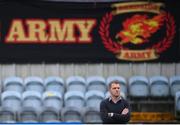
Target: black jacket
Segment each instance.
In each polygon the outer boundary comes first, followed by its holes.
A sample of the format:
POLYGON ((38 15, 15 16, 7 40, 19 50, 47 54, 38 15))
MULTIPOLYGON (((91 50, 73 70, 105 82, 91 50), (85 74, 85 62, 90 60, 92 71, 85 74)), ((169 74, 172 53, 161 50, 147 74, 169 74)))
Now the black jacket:
POLYGON ((118 123, 116 124, 123 124, 127 123, 130 119, 130 107, 127 101, 122 98, 116 103, 114 103, 110 98, 106 98, 108 99, 103 100, 100 105, 101 119, 102 117, 103 123, 109 124, 108 123, 114 124, 118 123), (129 113, 125 115, 122 115, 121 112, 122 112, 124 108, 128 108, 129 109, 129 113), (108 113, 114 113, 114 115, 112 117, 108 116, 108 113))

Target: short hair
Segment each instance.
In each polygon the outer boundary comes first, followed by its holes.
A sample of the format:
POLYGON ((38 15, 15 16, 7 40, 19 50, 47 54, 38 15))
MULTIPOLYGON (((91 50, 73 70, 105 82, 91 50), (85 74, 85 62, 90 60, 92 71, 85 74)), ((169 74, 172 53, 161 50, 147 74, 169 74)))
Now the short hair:
POLYGON ((108 85, 108 88, 111 88, 111 85, 114 84, 119 84, 120 86, 120 81, 116 80, 111 81, 108 85))

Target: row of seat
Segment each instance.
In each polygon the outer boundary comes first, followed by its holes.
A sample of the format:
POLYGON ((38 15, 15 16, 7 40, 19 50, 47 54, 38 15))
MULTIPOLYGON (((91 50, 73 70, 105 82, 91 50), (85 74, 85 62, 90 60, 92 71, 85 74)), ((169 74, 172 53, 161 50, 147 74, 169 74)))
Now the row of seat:
POLYGON ((175 100, 175 111, 179 113, 180 115, 180 91, 178 91, 177 93, 176 91, 175 100))
POLYGON ((31 76, 33 77, 28 77, 23 80, 22 78, 16 77, 9 77, 4 80, 3 85, 3 91, 19 91, 17 92, 32 91, 30 90, 37 91, 42 93, 45 91, 57 91, 61 93, 63 95, 65 92, 70 91, 76 91, 76 90, 80 91, 84 93, 87 91, 94 90, 101 91, 104 93, 108 92, 107 91, 108 82, 109 83, 114 80, 117 80, 121 82, 121 91, 126 95, 132 96, 135 97, 145 97, 149 96, 160 97, 165 97, 170 96, 170 95, 174 97, 176 92, 180 90, 180 76, 173 76, 168 79, 167 77, 163 76, 156 76, 148 78, 144 76, 133 76, 129 78, 128 83, 127 81, 124 77, 120 76, 111 76, 106 79, 100 76, 95 76, 89 77, 86 79, 80 76, 72 76, 68 78, 67 78, 66 82, 60 77, 50 77, 46 78, 43 82, 43 79, 39 77, 31 76))
MULTIPOLYGON (((54 91, 47 91, 42 94, 40 92, 34 91, 26 91, 21 94, 21 93, 14 91, 4 91, 1 95, 1 105, 3 106, 7 106, 11 107, 12 104, 14 109, 14 110, 18 111, 21 107, 22 106, 32 106, 32 107, 40 109, 42 105, 56 108, 58 110, 62 110, 60 109, 64 106, 71 106, 82 107, 86 106, 99 108, 99 103, 105 98, 109 96, 109 93, 106 94, 106 97, 103 92, 94 90, 90 90, 92 91, 88 91, 85 95, 80 91, 69 91, 62 96, 61 93, 54 91)), ((177 98, 177 103, 178 101, 178 97, 180 100, 180 95, 178 94, 179 90, 176 94, 175 98, 177 98)), ((124 98, 127 98, 123 95, 125 94, 121 92, 121 96, 124 98)))
MULTIPOLYGON (((2 105, 0 109, 0 122, 58 122, 62 121, 67 122, 77 122, 94 123, 98 123, 101 121, 99 111, 99 105, 98 107, 94 106, 98 104, 100 100, 96 99, 88 99, 87 106, 83 106, 83 99, 78 97, 74 96, 66 100, 66 105, 60 109, 59 110, 57 109, 63 105, 59 104, 62 103, 62 100, 58 100, 57 98, 50 98, 53 97, 51 92, 49 95, 51 95, 46 99, 48 100, 44 100, 44 105, 41 104, 41 100, 33 96, 30 97, 24 101, 23 105, 21 105, 21 101, 19 100, 15 97, 8 97, 7 99, 3 100, 2 105)), ((177 91, 175 97, 175 111, 180 113, 180 91, 177 91)))
POLYGON ((80 108, 68 107, 64 107, 61 112, 60 112, 55 109, 51 107, 43 107, 43 110, 40 112, 36 111, 34 108, 30 107, 22 107, 20 111, 19 109, 19 112, 15 112, 8 107, 0 107, 0 123, 5 123, 24 122, 29 122, 27 123, 38 122, 74 122, 83 123, 81 122, 88 123, 101 123, 100 113, 97 109, 90 107, 80 108))
MULTIPOLYGON (((68 119, 69 117, 69 116, 64 118, 63 117, 63 121, 77 121, 81 118, 79 113, 82 113, 82 110, 85 106, 85 100, 83 99, 81 94, 79 92, 79 96, 77 93, 80 91, 70 91, 73 92, 71 96, 67 97, 67 95, 64 102, 65 104, 66 105, 62 106, 63 100, 56 95, 55 94, 57 93, 49 92, 45 92, 41 97, 45 100, 41 100, 40 95, 41 94, 35 91, 27 91, 22 94, 23 100, 21 102, 20 95, 16 94, 19 92, 11 91, 7 91, 2 94, 2 109, 8 109, 12 112, 18 113, 28 109, 29 110, 35 110, 35 112, 44 112, 44 107, 47 108, 53 109, 58 112, 63 111, 61 112, 65 112, 62 110, 67 109, 69 113, 70 111, 70 116, 72 115, 72 119, 68 119), (77 110, 76 112, 73 110, 77 110), (8 93, 10 92, 11 94, 8 93), (72 113, 73 111, 73 114, 71 114, 72 113)), ((97 113, 99 110, 99 105, 100 101, 104 98, 100 98, 95 95, 94 95, 90 97, 92 98, 87 99, 86 102, 86 107, 88 107, 92 109, 96 109, 97 113)), ((178 112, 180 112, 180 92, 179 90, 176 94, 175 99, 175 110, 178 112)), ((89 113, 91 114, 92 111, 90 109, 89 113)), ((3 112, 5 114, 7 114, 7 111, 3 112)), ((3 117, 2 115, 2 119, 5 119, 4 115, 3 117)), ((22 121, 24 120, 19 120, 22 121)))
POLYGON ((74 107, 81 108, 85 106, 97 108, 98 110, 100 102, 105 98, 105 94, 100 91, 91 90, 84 95, 82 92, 78 91, 70 91, 66 93, 65 93, 64 97, 59 93, 55 91, 47 91, 42 94, 40 92, 34 91, 26 91, 21 94, 21 93, 14 91, 4 91, 1 95, 1 105, 4 107, 10 107, 15 111, 19 111, 23 105, 24 108, 25 107, 32 107, 36 109, 37 110, 41 110, 42 106, 48 107, 52 107, 59 111, 65 106, 66 107, 74 107))

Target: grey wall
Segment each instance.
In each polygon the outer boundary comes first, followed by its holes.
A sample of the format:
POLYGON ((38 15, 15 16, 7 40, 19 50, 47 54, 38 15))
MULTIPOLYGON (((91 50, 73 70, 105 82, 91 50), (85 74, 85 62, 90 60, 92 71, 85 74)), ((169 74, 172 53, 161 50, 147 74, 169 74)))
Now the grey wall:
POLYGON ((106 77, 112 75, 120 75, 126 78, 128 78, 133 75, 143 75, 149 77, 149 76, 158 75, 163 75, 169 77, 173 75, 180 75, 180 63, 164 64, 157 63, 155 64, 151 63, 147 64, 148 63, 132 64, 133 63, 125 64, 120 64, 114 63, 116 64, 0 64, 0 79, 2 80, 7 77, 12 76, 18 76, 24 78, 28 76, 39 76, 43 78, 49 76, 53 76, 53 75, 57 76, 61 76, 63 78, 67 78, 68 76, 75 75, 80 75, 85 77, 88 76, 94 75, 98 75, 106 77))

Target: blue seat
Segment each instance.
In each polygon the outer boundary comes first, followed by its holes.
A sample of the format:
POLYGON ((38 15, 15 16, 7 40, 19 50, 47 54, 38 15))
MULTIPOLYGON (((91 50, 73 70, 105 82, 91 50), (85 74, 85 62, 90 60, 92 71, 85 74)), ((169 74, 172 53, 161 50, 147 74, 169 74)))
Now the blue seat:
POLYGON ((150 82, 150 95, 153 97, 168 97, 170 94, 169 84, 168 79, 164 76, 154 76, 149 78, 150 82))
POLYGON ((177 93, 176 91, 175 98, 175 108, 176 112, 180 113, 180 91, 178 91, 177 93))
POLYGON ((65 122, 73 122, 82 123, 83 119, 82 114, 82 109, 81 108, 69 107, 64 107, 61 112, 62 120, 65 122))
POLYGON ((27 123, 31 122, 29 123, 35 123, 39 122, 39 114, 41 113, 34 108, 32 107, 22 107, 18 114, 19 123, 20 122, 27 123))
POLYGON ((127 94, 127 82, 125 78, 121 76, 109 76, 107 79, 107 84, 108 86, 110 82, 111 83, 113 81, 119 81, 120 83, 120 87, 121 85, 120 90, 120 91, 124 93, 126 96, 127 94))
POLYGON ((105 96, 103 92, 95 90, 91 90, 89 91, 85 94, 86 106, 89 107, 93 107, 97 109, 99 109, 100 103, 104 98, 105 96))
POLYGON ((170 85, 171 95, 174 97, 176 93, 176 92, 180 91, 180 76, 173 76, 171 77, 170 78, 170 85))
POLYGON ((1 104, 2 102, 2 107, 8 107, 12 109, 12 110, 16 112, 20 110, 21 106, 21 100, 22 102, 21 94, 19 92, 13 91, 4 91, 1 96, 1 102, 2 100, 1 104))
POLYGON ((23 102, 22 103, 23 107, 31 107, 35 109, 37 111, 41 111, 42 105, 42 100, 41 93, 36 91, 26 91, 22 94, 23 102))
POLYGON ((90 107, 86 107, 84 113, 83 114, 84 118, 83 116, 83 121, 86 123, 93 123, 91 124, 95 123, 99 123, 98 124, 102 123, 102 122, 99 110, 97 110, 97 108, 90 107))
POLYGON ((24 91, 23 79, 22 78, 13 76, 14 77, 7 77, 4 81, 3 83, 4 87, 4 91, 15 91, 20 92, 20 93, 24 91))
POLYGON ((149 96, 149 84, 148 79, 144 76, 132 76, 131 78, 130 76, 129 83, 129 93, 131 97, 145 98, 149 96))
POLYGON ((0 107, 0 124, 3 123, 15 123, 16 121, 16 112, 12 111, 14 110, 9 107, 0 107))
POLYGON ((101 76, 91 76, 87 77, 87 81, 86 79, 87 83, 87 91, 93 90, 102 91, 104 94, 107 90, 107 85, 105 79, 101 76))
POLYGON ((64 98, 65 106, 68 107, 79 107, 80 108, 85 106, 85 102, 84 93, 79 91, 69 91, 65 93, 64 98))
POLYGON ((43 93, 43 92, 45 88, 44 89, 44 84, 42 78, 34 76, 30 76, 30 77, 25 78, 24 82, 25 84, 25 90, 28 91, 36 91, 42 93, 43 93))
POLYGON ((58 111, 60 111, 62 109, 63 105, 63 99, 61 93, 60 93, 56 91, 47 91, 45 92, 44 92, 42 96, 43 102, 44 107, 51 107, 57 110, 58 111))
POLYGON ((80 91, 84 93, 86 92, 86 82, 84 78, 80 76, 71 76, 69 77, 68 77, 66 81, 67 87, 67 91, 76 91, 76 90, 80 91))
POLYGON ((64 81, 61 77, 55 76, 49 76, 51 77, 47 77, 45 80, 45 83, 44 81, 46 91, 56 91, 62 93, 60 94, 64 94, 65 89, 64 91, 65 88, 64 81))
POLYGON ((60 112, 54 108, 52 107, 44 107, 41 113, 40 114, 40 120, 41 122, 45 122, 47 123, 50 122, 48 123, 60 122, 60 112))

